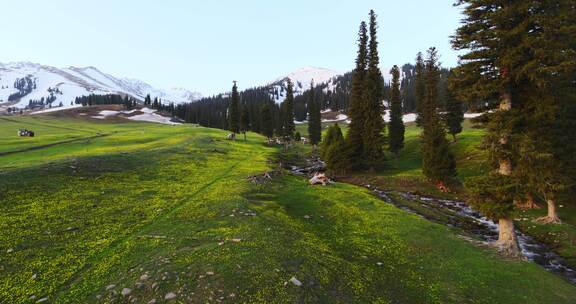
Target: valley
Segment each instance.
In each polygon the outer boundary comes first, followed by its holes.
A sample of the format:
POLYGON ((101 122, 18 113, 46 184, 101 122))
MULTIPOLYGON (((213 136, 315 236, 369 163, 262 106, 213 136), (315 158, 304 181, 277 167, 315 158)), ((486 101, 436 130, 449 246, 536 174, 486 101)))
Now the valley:
MULTIPOLYGON (((0 303, 32 303, 40 300, 52 303, 146 303, 172 301, 187 303, 214 302, 264 302, 273 298, 285 303, 300 302, 386 303, 395 302, 441 303, 543 302, 570 303, 576 296, 576 287, 532 262, 504 259, 492 250, 467 241, 458 230, 434 223, 385 203, 364 188, 342 183, 324 187, 308 185, 306 179, 278 170, 277 160, 285 158, 279 147, 266 146, 262 136, 249 132, 247 140, 227 141, 225 131, 187 124, 174 126, 130 121, 100 120, 58 112, 1 119, 0 155, 0 224, 1 252, 0 303), (38 136, 14 140, 17 127, 32 127, 38 136), (247 178, 267 171, 273 172, 271 181, 255 184, 247 178), (66 137, 77 141, 62 142, 66 137)), ((419 174, 409 169, 411 160, 417 152, 407 149, 392 165, 397 166, 393 180, 419 174)), ((467 129, 458 144, 473 149, 476 131, 467 129)), ((309 147, 295 147, 306 154, 309 147)))

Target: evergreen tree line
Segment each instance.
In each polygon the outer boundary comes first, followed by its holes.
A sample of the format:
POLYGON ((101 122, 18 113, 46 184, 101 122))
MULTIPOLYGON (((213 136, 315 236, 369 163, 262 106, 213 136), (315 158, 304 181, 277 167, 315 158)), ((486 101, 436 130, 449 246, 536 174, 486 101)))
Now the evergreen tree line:
POLYGON ((138 104, 137 100, 127 95, 121 96, 123 95, 113 94, 101 95, 89 94, 91 95, 76 97, 74 104, 79 104, 83 106, 102 105, 108 105, 115 104, 124 105, 128 110, 134 107, 138 104))
MULTIPOLYGON (((167 114, 169 114, 174 117, 176 116, 176 106, 172 103, 167 103, 162 102, 162 100, 157 97, 155 97, 152 101, 150 94, 147 94, 143 102, 143 106, 151 108, 167 114)), ((129 103, 127 103, 127 108, 130 108, 129 103)), ((132 104, 133 107, 136 104, 132 104)))
MULTIPOLYGON (((229 129, 227 113, 231 94, 221 94, 210 97, 206 97, 194 102, 177 105, 175 111, 175 116, 190 123, 197 123, 203 126, 225 129, 229 129)), ((262 125, 261 109, 266 106, 271 108, 274 134, 282 137, 280 111, 280 105, 273 102, 280 94, 284 94, 287 89, 287 81, 283 81, 282 85, 254 87, 239 92, 242 102, 246 104, 250 123, 250 130, 261 133, 262 125)), ((315 98, 319 105, 320 110, 331 110, 344 113, 348 112, 352 83, 352 71, 334 78, 330 87, 326 82, 315 85, 313 89, 315 98)), ((402 113, 411 113, 416 111, 415 92, 414 84, 415 80, 414 65, 406 63, 401 70, 400 98, 402 105, 402 113)), ((308 105, 310 97, 310 90, 307 90, 300 95, 293 95, 293 102, 294 120, 299 121, 306 121, 309 115, 308 105)), ((441 68, 441 80, 439 86, 439 94, 443 95, 447 91, 446 82, 449 70, 441 68)), ((391 84, 383 82, 381 87, 383 99, 390 100, 391 84)))

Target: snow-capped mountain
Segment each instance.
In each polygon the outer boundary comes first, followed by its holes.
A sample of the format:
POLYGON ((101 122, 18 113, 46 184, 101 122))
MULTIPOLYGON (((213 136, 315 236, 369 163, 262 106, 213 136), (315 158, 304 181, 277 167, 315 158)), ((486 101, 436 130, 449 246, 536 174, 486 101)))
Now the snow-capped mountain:
POLYGON ((271 82, 269 86, 271 89, 273 99, 278 103, 282 102, 285 98, 285 95, 288 78, 292 81, 294 88, 294 95, 300 95, 305 91, 310 89, 311 80, 314 80, 315 85, 327 84, 329 88, 335 80, 336 77, 345 73, 324 68, 307 66, 279 78, 271 82))
POLYGON ((119 94, 128 95, 141 100, 149 93, 152 98, 158 97, 164 102, 180 103, 194 101, 200 98, 200 94, 182 88, 158 89, 140 80, 124 78, 118 78, 102 72, 94 67, 86 67, 80 68, 76 67, 60 68, 28 62, 13 62, 5 64, 0 63, 0 105, 20 108, 24 108, 29 105, 30 101, 37 101, 51 102, 52 106, 60 106, 67 107, 71 106, 76 97, 92 94, 119 94))
MULTIPOLYGON (((272 97, 277 103, 281 103, 285 99, 285 95, 287 83, 287 79, 291 79, 294 84, 294 94, 295 96, 303 94, 303 92, 310 89, 311 80, 314 80, 315 87, 322 86, 324 91, 324 92, 333 91, 339 86, 345 85, 340 82, 347 80, 339 76, 345 75, 345 73, 324 68, 308 66, 299 69, 287 75, 280 77, 273 81, 267 86, 271 88, 271 93, 272 97)), ((389 83, 391 80, 390 68, 381 68, 381 72, 385 83, 389 83)))

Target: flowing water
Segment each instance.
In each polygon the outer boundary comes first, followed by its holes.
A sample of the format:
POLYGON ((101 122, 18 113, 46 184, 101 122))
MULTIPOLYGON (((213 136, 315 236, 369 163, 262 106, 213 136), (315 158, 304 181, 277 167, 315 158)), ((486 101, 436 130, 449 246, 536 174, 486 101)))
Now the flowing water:
MULTIPOLYGON (((365 186, 373 191, 376 196, 385 202, 407 211, 418 215, 428 220, 443 224, 447 226, 454 227, 461 229, 473 235, 486 243, 496 241, 498 237, 498 225, 478 212, 473 209, 466 203, 459 201, 442 199, 405 192, 393 191, 385 191, 377 189, 369 185, 365 186), (411 208, 394 198, 396 195, 407 201, 419 207, 419 208, 411 208), (423 212, 420 208, 430 210, 433 212, 423 212)), ((576 270, 571 268, 560 256, 553 252, 544 244, 538 242, 529 236, 517 230, 518 241, 523 255, 527 259, 562 277, 571 283, 576 285, 576 270)), ((323 171, 325 167, 323 162, 318 160, 310 162, 308 166, 304 167, 291 166, 290 169, 293 174, 303 176, 312 175, 314 172, 323 171)))

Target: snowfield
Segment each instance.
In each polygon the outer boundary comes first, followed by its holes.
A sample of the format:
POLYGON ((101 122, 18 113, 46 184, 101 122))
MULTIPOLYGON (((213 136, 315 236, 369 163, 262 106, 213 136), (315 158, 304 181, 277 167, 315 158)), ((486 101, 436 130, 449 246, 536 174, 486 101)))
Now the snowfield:
POLYGON ((106 119, 109 117, 121 115, 123 117, 130 120, 136 121, 140 121, 158 123, 172 125, 178 125, 182 123, 172 121, 171 122, 172 118, 160 115, 156 113, 157 111, 152 109, 146 108, 137 109, 126 111, 103 110, 99 112, 97 116, 91 116, 91 118, 100 119, 106 119), (124 116, 132 114, 138 112, 142 112, 142 114, 138 114, 129 116, 124 116))

